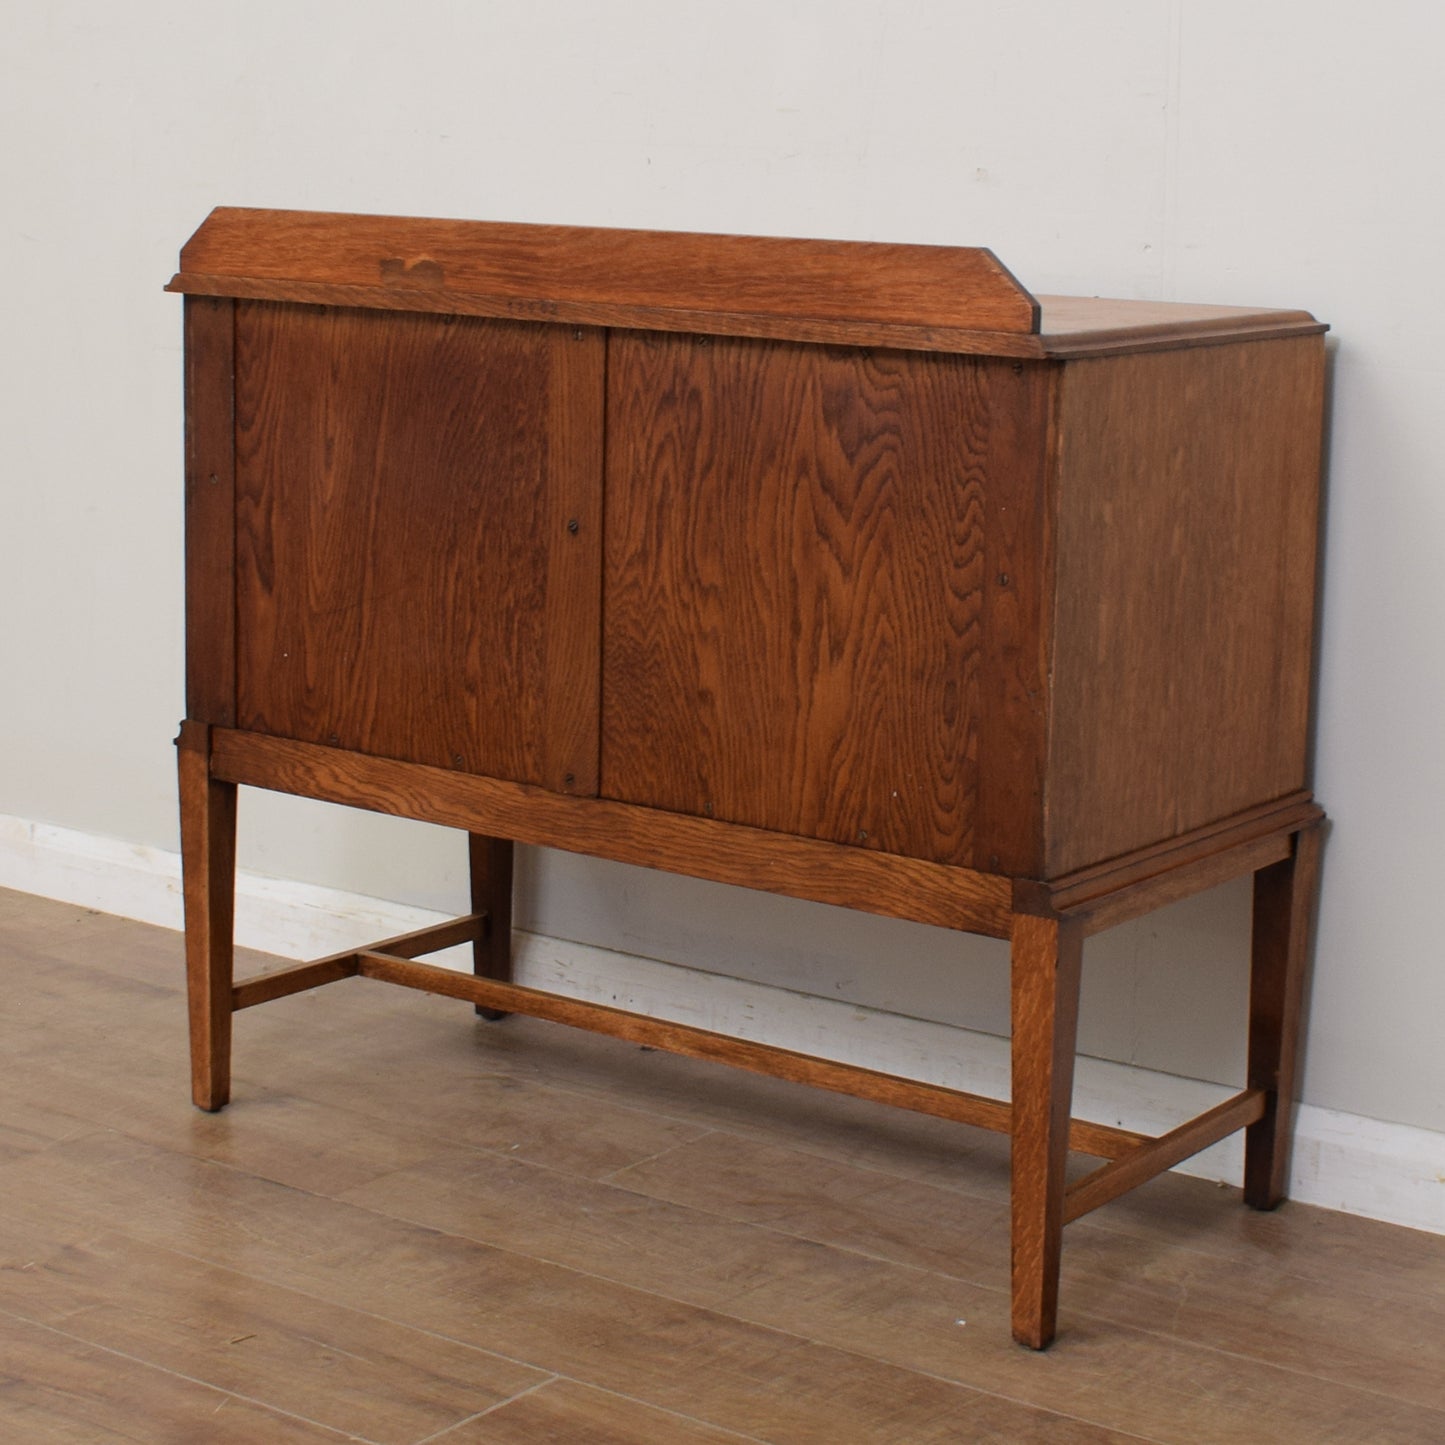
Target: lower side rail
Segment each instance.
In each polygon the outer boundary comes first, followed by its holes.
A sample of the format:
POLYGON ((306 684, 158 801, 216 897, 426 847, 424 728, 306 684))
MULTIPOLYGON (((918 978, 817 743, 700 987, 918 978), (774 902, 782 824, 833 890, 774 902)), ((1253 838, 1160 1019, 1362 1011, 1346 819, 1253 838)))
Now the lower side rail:
MULTIPOLYGON (((644 1015, 417 961, 418 955, 476 940, 486 925, 485 914, 473 914, 395 938, 240 981, 232 989, 232 1009, 239 1010, 344 978, 360 976, 462 1000, 499 1013, 516 1013, 577 1027, 678 1054, 713 1061, 998 1132, 1012 1131, 1012 1108, 1007 1102, 644 1015)), ((1075 1119, 1070 1124, 1069 1149, 1111 1162, 1072 1187, 1066 1217, 1073 1219, 1261 1116, 1262 1098, 1253 1090, 1158 1139, 1126 1129, 1075 1119)))

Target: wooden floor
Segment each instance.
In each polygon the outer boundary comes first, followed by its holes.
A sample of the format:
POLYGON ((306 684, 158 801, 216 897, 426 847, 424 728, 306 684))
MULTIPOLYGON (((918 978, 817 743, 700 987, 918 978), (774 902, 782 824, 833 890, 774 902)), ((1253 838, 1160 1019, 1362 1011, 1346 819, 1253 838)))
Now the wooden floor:
POLYGON ((1006 1143, 997 1137, 525 1020, 486 1025, 466 1005, 352 979, 238 1017, 235 1103, 216 1117, 188 1106, 179 935, 16 894, 0 893, 0 1440, 7 1442, 394 1442, 721 1445, 725 1442, 1248 1442, 1445 1442, 1445 1239, 1289 1204, 1270 1217, 1246 1211, 1234 1191, 1170 1176, 1068 1228, 1060 1339, 1039 1357, 1008 1341, 1006 1143))

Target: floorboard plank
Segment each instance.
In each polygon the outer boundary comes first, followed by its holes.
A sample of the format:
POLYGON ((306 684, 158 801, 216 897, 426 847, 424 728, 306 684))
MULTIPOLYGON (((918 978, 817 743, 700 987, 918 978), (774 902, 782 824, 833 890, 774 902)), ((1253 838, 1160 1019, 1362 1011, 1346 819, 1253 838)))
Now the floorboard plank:
POLYGON ((188 1106, 179 936, 18 894, 0 896, 0 1439, 276 1441, 361 1437, 525 1445, 541 1439, 815 1442, 1064 1441, 1414 1443, 1445 1438, 1445 1240, 1293 1205, 1259 1216, 1205 1182, 1168 1175, 1072 1226, 1066 1236, 1064 1329, 1042 1358, 1013 1347, 1007 1327, 1007 1139, 524 1020, 487 1026, 453 1003, 353 980, 252 1010, 237 1020, 238 1100, 218 1117, 188 1106))
POLYGON ((23 1269, 0 1270, 0 1310, 132 1359, 387 1445, 400 1445, 434 1434, 550 1379, 546 1373, 367 1314, 335 1307, 300 1292, 268 1284, 114 1232, 50 1249, 36 1240, 7 1248, 15 1233, 0 1222, 0 1251, 28 1257, 23 1269))
POLYGON ((446 1432, 430 1445, 553 1445, 566 1441, 584 1442, 588 1445, 749 1445, 759 1438, 720 1429, 642 1405, 636 1401, 561 1379, 524 1395, 446 1432))
MULTIPOLYGON (((1068 1227, 1063 1277, 1069 1310, 1198 1345, 1445 1410, 1445 1248, 1435 1240, 1433 1271, 1440 1284, 1432 1294, 1397 1291, 1370 1277, 1346 1294, 1335 1281, 1294 1270, 1295 1253, 1280 1259, 1269 1241, 1290 1226, 1276 1218, 1252 1248, 1230 1253, 1195 1250, 1188 1239, 1101 1227, 1093 1215, 1068 1227), (1407 1306, 1412 1324, 1409 1333, 1396 1328, 1407 1306), (1270 1329, 1259 1329, 1259 1308, 1267 1310, 1270 1329)), ((958 1209, 958 1199, 945 1190, 719 1132, 614 1175, 611 1182, 658 1199, 891 1262, 1007 1288, 1008 1220, 1002 1207, 987 1216, 958 1209)), ((392 1182, 383 1178, 371 1187, 385 1191, 392 1182)))
POLYGON ((0 1438, 21 1445, 150 1445, 154 1442, 204 1442, 211 1445, 334 1445, 341 1441, 368 1437, 348 1436, 72 1338, 61 1333, 0 1312, 0 1438))
MULTIPOLYGON (((563 1442, 591 1445, 744 1445, 748 1442, 821 1442, 829 1438, 804 1423, 785 1435, 776 1433, 776 1426, 764 1423, 760 1435, 724 1430, 644 1406, 638 1402, 570 1382, 557 1381, 439 1437, 433 1445, 558 1445, 563 1442)), ((918 1438, 969 1441, 973 1445, 1121 1445, 1135 1439, 1003 1401, 984 1401, 949 1427, 961 1433, 918 1438)), ((836 1445, 848 1445, 861 1440, 891 1440, 895 1444, 915 1437, 868 1433, 871 1425, 861 1420, 836 1437, 836 1445)))
MULTIPOLYGON (((997 1352, 993 1342, 1007 1322, 1007 1231, 998 1224, 991 1237, 963 1239, 952 1269, 944 1273, 753 1226, 709 1209, 679 1205, 613 1185, 574 1179, 518 1162, 431 1160, 349 1191, 345 1198, 391 1216, 654 1292, 660 1296, 1039 1405, 1047 1404, 1117 1430, 1157 1435, 1187 1402, 1210 1410, 1220 1439, 1278 1438, 1307 1421, 1313 1440, 1330 1440, 1340 1417, 1379 1424, 1377 1389, 1382 1379, 1392 1398, 1421 1408, 1418 1419, 1445 1431, 1445 1379, 1413 1342, 1351 1340, 1338 1319, 1311 1331, 1307 1312, 1319 1299, 1291 1300, 1285 1283, 1270 1296, 1280 1306, 1280 1339, 1268 1342, 1273 1359, 1239 1357, 1240 1330, 1206 1346, 1178 1326, 1178 1291, 1150 1289, 1151 1259, 1136 1261, 1140 1274, 1108 1312, 1089 1309, 1099 1289, 1071 1301, 1047 1375, 1022 1351, 997 1352), (1151 1390, 1137 1393, 1100 1384, 1121 1379, 1149 1379, 1151 1390), (1330 1340, 1340 1344, 1317 1366, 1315 1361, 1330 1340)), ((1206 1269, 1195 1268, 1200 1315, 1218 1331, 1219 1297, 1211 1318, 1206 1269)), ((723 1211, 745 1196, 736 1177, 722 1182, 723 1211)), ((1437 1312, 1435 1329, 1445 1339, 1445 1318, 1437 1312)), ((1252 1284, 1237 1279, 1235 1299, 1252 1284)))
MULTIPOLYGON (((126 1219, 126 1233, 250 1276, 507 1357, 724 1428, 811 1445, 957 1441, 1015 1427, 1019 1409, 1054 1422, 1060 1411, 1033 1411, 980 1390, 875 1357, 871 1350, 839 1349, 799 1335, 534 1258, 522 1250, 496 1248, 108 1133, 57 1146, 8 1167, 0 1184, 18 1198, 33 1197, 42 1171, 49 1190, 48 1213, 101 1225, 111 1215, 126 1219)), ((1118 1431, 1065 1421, 1080 1441, 1117 1439, 1118 1431)))

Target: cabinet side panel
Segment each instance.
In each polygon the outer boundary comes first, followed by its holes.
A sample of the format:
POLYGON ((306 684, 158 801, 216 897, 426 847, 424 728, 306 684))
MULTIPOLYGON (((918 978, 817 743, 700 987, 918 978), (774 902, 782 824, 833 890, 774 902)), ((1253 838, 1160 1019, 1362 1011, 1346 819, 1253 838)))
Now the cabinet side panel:
POLYGON ((236 701, 234 557, 234 303, 228 299, 186 297, 184 315, 185 481, 186 714, 191 719, 223 725, 234 724, 236 701))
MULTIPOLYGON (((1020 421, 1036 404, 1038 369, 961 357, 673 336, 613 335, 609 371, 602 791, 618 799, 942 862, 978 867, 1028 850, 1040 817, 992 806, 993 837, 981 835, 981 774, 996 761, 984 755, 1012 729, 1003 764, 1037 778, 1042 750, 1042 692, 1003 686, 986 620, 1035 569, 998 567, 990 521, 1039 484, 1043 429, 1020 421), (1028 713, 1021 721, 985 713, 996 702, 1028 713)), ((1028 794, 1029 784, 995 777, 993 796, 1028 794)))
POLYGON ((246 729, 577 792, 596 790, 603 335, 591 329, 241 301, 237 306, 237 552, 239 725, 246 729))
POLYGON ((1323 390, 1323 339, 1314 336, 1068 363, 1062 383, 1056 551, 1057 582, 1046 827, 1048 876, 1056 876, 1166 839, 1306 786, 1323 390))

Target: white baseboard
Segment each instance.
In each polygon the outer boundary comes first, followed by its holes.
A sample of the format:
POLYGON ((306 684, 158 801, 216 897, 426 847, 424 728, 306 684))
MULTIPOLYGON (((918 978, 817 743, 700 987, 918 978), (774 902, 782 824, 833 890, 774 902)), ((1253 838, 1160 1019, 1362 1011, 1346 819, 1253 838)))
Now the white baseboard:
MULTIPOLYGON (((564 994, 973 1092, 1006 1098, 1009 1085, 1009 1050, 1004 1039, 537 934, 517 935, 517 981, 564 994)), ((1445 1134, 1301 1104, 1297 1118, 1290 1198, 1428 1231, 1445 1232, 1445 1134)), ((0 885, 174 929, 182 922, 179 857, 174 853, 0 815, 0 885)), ((442 920, 432 911, 329 889, 242 872, 237 885, 236 934, 239 945, 290 958, 314 957, 442 920)), ((1157 1134, 1229 1096, 1231 1088, 1082 1056, 1076 1069, 1075 1110, 1081 1117, 1157 1134)), ((1236 1136, 1184 1162, 1180 1172, 1237 1184, 1242 1172, 1242 1140, 1236 1136)))

